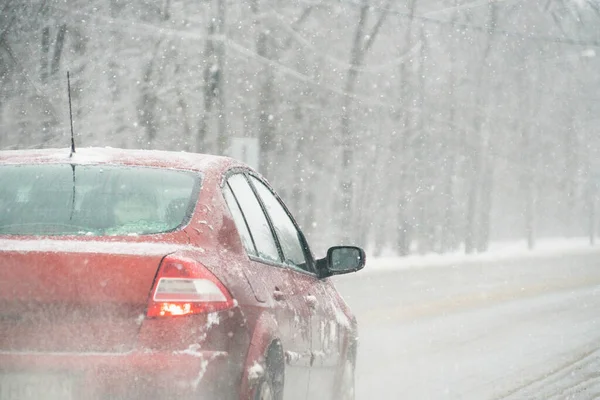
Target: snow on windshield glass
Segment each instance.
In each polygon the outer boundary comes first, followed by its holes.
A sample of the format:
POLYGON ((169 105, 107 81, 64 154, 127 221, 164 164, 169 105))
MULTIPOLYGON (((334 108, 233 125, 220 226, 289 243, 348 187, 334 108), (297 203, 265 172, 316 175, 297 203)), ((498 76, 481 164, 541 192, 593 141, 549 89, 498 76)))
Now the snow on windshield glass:
POLYGON ((41 164, 37 165, 0 165, 0 209, 4 210, 0 216, 0 234, 19 235, 126 235, 160 233, 170 231, 179 227, 189 215, 199 178, 187 172, 149 168, 117 166, 100 166, 57 164, 41 164))

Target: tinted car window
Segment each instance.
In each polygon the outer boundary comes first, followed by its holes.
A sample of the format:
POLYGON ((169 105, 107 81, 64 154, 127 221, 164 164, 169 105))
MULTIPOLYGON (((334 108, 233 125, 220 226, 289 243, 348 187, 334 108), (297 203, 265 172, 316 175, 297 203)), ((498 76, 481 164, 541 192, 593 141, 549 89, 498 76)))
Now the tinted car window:
POLYGON ((257 250, 258 256, 270 261, 281 262, 276 244, 266 217, 252 189, 243 175, 238 174, 229 178, 228 182, 241 208, 243 214, 247 222, 257 250))
POLYGON ((4 165, 0 167, 0 234, 21 235, 130 235, 160 233, 174 230, 186 221, 193 207, 199 185, 199 176, 191 172, 142 167, 95 165, 38 164, 34 165, 4 165))
POLYGON ((240 235, 243 245, 249 255, 257 255, 257 254, 252 238, 248 229, 247 223, 240 209, 237 201, 228 185, 225 185, 223 193, 228 206, 231 212, 237 229, 240 235))
POLYGON ((254 177, 250 178, 264 204, 271 219, 284 254, 284 262, 289 265, 295 266, 303 269, 307 269, 304 251, 300 238, 299 233, 290 217, 280 202, 264 184, 254 177))

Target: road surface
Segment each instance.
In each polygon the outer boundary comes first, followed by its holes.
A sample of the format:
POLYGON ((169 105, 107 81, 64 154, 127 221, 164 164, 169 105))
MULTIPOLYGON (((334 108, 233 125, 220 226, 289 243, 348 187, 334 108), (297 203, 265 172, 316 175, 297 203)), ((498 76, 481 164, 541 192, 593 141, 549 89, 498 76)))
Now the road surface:
POLYGON ((336 277, 336 285, 357 316, 360 330, 360 341, 356 388, 357 400, 396 399, 600 399, 600 251, 557 256, 493 262, 489 261, 436 267, 379 271, 363 271, 358 275, 336 277))

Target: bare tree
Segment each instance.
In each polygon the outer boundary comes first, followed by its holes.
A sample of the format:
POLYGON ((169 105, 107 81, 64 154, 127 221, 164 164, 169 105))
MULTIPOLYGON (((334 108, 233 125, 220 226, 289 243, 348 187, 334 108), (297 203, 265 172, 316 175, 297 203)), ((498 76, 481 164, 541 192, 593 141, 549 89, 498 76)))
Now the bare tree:
MULTIPOLYGON (((411 146, 412 124, 412 98, 413 94, 410 85, 412 73, 412 56, 402 61, 399 72, 400 76, 400 95, 399 110, 396 115, 400 121, 399 132, 396 136, 393 144, 394 152, 399 155, 397 163, 399 174, 397 183, 399 190, 397 202, 397 250, 399 254, 407 256, 410 252, 410 248, 413 236, 413 230, 414 224, 409 213, 408 205, 411 201, 411 194, 408 185, 408 175, 413 167, 411 146)), ((410 0, 407 5, 409 11, 404 30, 404 37, 405 49, 403 54, 410 54, 414 43, 413 36, 414 16, 418 0, 410 0)))
MULTIPOLYGON (((459 33, 457 25, 458 19, 458 10, 455 10, 452 14, 450 29, 448 50, 450 63, 448 75, 448 99, 449 103, 448 112, 448 138, 444 141, 445 147, 445 180, 442 192, 444 200, 444 214, 442 226, 440 249, 442 253, 457 249, 458 243, 456 217, 456 195, 455 184, 457 179, 456 174, 458 170, 459 146, 459 139, 461 134, 457 122, 456 88, 457 84, 457 79, 458 37, 459 33)), ((459 2, 455 0, 454 5, 457 9, 459 2)))
POLYGON ((542 235, 589 234, 595 222, 590 182, 600 145, 594 137, 600 81, 593 72, 600 66, 597 50, 598 7, 586 1, 474 2, 450 1, 456 8, 433 14, 426 13, 440 3, 428 0, 400 3, 387 0, 284 2, 270 0, 193 2, 89 0, 67 8, 61 2, 0 0, 0 111, 2 148, 45 146, 63 143, 62 131, 54 126, 52 107, 64 99, 62 65, 68 65, 72 73, 74 113, 82 143, 189 150, 222 153, 234 132, 260 138, 260 170, 284 190, 291 207, 303 210, 302 224, 321 246, 341 239, 365 244, 374 237, 379 252, 389 248, 404 256, 413 250, 451 252, 464 245, 467 252, 484 251, 491 239, 527 238, 531 246, 542 235))
POLYGON ((211 121, 216 119, 217 135, 217 143, 216 150, 218 154, 224 154, 228 145, 227 128, 227 118, 225 108, 225 53, 226 31, 226 0, 212 0, 211 7, 211 16, 207 25, 207 36, 204 54, 205 63, 204 72, 204 109, 199 125, 196 146, 197 151, 206 151, 207 139, 211 121))
POLYGON ((497 6, 496 2, 489 2, 488 9, 487 36, 482 59, 479 65, 476 81, 476 108, 474 112, 472 132, 475 136, 474 148, 472 153, 470 177, 470 186, 468 194, 467 213, 467 223, 465 235, 465 250, 468 255, 476 250, 483 251, 487 245, 485 232, 490 228, 486 226, 489 222, 489 201, 484 189, 485 184, 491 182, 491 168, 489 161, 490 132, 488 126, 484 126, 484 111, 487 107, 489 98, 489 87, 485 81, 489 76, 489 61, 493 45, 495 33, 497 26, 497 6))
POLYGON ((387 17, 391 1, 389 0, 380 12, 377 21, 369 31, 368 20, 371 12, 368 0, 362 0, 352 46, 344 91, 345 95, 342 106, 341 127, 341 148, 342 152, 341 163, 341 175, 340 184, 341 208, 336 211, 340 217, 339 222, 340 236, 344 242, 354 241, 352 235, 353 229, 348 229, 348 221, 353 221, 353 197, 354 193, 352 167, 353 169, 355 146, 355 137, 351 125, 351 116, 356 84, 359 73, 359 69, 377 37, 379 32, 387 17))

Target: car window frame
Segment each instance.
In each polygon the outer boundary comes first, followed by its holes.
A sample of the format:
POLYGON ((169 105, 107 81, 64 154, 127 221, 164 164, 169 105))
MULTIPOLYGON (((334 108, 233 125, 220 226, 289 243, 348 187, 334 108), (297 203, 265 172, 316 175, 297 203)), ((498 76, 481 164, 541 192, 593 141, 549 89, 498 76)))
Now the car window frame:
POLYGON ((242 217, 243 222, 250 237, 251 243, 254 249, 254 254, 248 254, 248 250, 243 243, 242 234, 240 233, 234 218, 233 219, 235 224, 243 246, 246 253, 249 257, 258 257, 259 252, 253 235, 247 220, 240 203, 232 188, 227 180, 221 187, 222 193, 226 204, 233 218, 233 213, 230 207, 224 194, 227 187, 235 202, 242 217))
POLYGON ((257 254, 255 255, 248 254, 248 258, 258 258, 258 259, 273 263, 279 263, 283 262, 283 254, 274 231, 274 227, 269 219, 264 207, 259 198, 257 198, 255 190, 250 184, 245 174, 243 173, 235 173, 228 176, 226 184, 228 184, 238 203, 248 229, 255 245, 257 254), (255 237, 256 229, 253 234, 252 225, 244 210, 243 204, 248 204, 243 199, 239 199, 231 183, 231 179, 238 176, 238 174, 250 191, 260 210, 256 212, 262 212, 262 216, 266 222, 268 227, 268 232, 270 232, 270 237, 276 253, 277 260, 274 259, 276 254, 272 254, 274 257, 272 258, 265 256, 268 253, 261 254, 260 248, 261 248, 257 242, 259 240, 255 237))
MULTIPOLYGON (((272 260, 265 259, 259 256, 249 255, 244 247, 244 251, 250 260, 262 263, 268 265, 278 267, 313 276, 317 276, 315 261, 307 241, 301 229, 285 204, 280 197, 262 176, 251 169, 237 167, 229 170, 224 174, 221 184, 221 190, 224 198, 223 190, 224 186, 228 184, 228 179, 232 176, 238 174, 242 175, 251 188, 267 220, 277 248, 280 260, 276 262, 272 260), (258 193, 249 176, 252 176, 264 184, 271 193, 281 205, 293 224, 299 234, 299 238, 304 254, 306 260, 307 270, 287 264, 283 261, 284 257, 283 249, 270 216, 262 199, 258 193)), ((248 227, 246 217, 240 205, 241 212, 248 227)), ((249 229, 253 242, 255 242, 251 229, 249 229)))
POLYGON ((247 178, 254 190, 257 197, 264 207, 264 211, 273 225, 274 233, 277 239, 283 255, 282 261, 286 258, 284 249, 273 220, 270 215, 266 205, 252 179, 253 178, 263 185, 281 207, 287 217, 288 217, 297 233, 299 244, 303 254, 305 263, 307 270, 296 265, 287 263, 283 261, 283 263, 295 269, 305 271, 314 270, 314 266, 311 262, 312 254, 311 257, 307 257, 307 252, 310 252, 303 234, 298 225, 280 197, 270 185, 258 176, 254 174, 247 174, 247 178))

